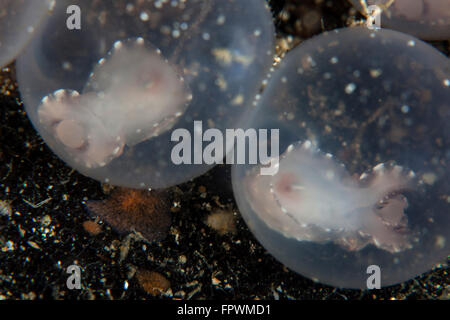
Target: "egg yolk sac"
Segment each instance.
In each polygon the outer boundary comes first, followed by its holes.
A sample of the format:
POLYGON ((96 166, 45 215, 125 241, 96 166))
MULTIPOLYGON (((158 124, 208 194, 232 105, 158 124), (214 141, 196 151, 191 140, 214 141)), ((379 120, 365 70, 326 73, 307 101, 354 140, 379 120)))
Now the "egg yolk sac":
MULTIPOLYGON (((243 2, 217 0, 167 1, 114 1, 114 5, 107 1, 63 0, 57 2, 52 12, 17 61, 17 75, 20 91, 29 118, 46 143, 63 161, 83 174, 103 182, 131 188, 163 188, 187 181, 207 171, 213 164, 174 163, 171 152, 178 142, 171 139, 175 129, 187 130, 193 138, 195 134, 194 121, 201 121, 204 129, 215 128, 223 132, 236 127, 242 117, 249 111, 251 103, 272 63, 274 43, 274 29, 270 13, 264 0, 251 0, 243 2), (79 29, 76 25, 77 12, 80 12, 79 29), (80 9, 68 13, 68 7, 80 9)), ((197 150, 193 143, 190 150, 193 157, 204 150, 197 150)))
POLYGON ((390 4, 391 0, 350 0, 354 7, 362 13, 368 15, 368 6, 373 5, 379 6, 383 11, 381 18, 381 26, 408 33, 425 40, 443 40, 450 39, 450 5, 448 0, 395 0, 390 4))
POLYGON ((10 63, 16 58, 26 45, 34 34, 39 26, 49 13, 52 2, 51 0, 0 0, 0 6, 1 10, 0 19, 0 68, 10 63))
POLYGON ((317 281, 338 287, 367 289, 371 266, 379 266, 381 286, 387 286, 408 280, 429 270, 438 263, 445 263, 449 253, 450 205, 448 196, 450 192, 450 133, 448 129, 450 118, 450 60, 431 46, 412 36, 388 29, 371 30, 365 27, 353 27, 325 33, 305 41, 288 53, 268 79, 268 83, 254 110, 244 121, 243 127, 258 129, 279 129, 280 157, 272 157, 270 164, 278 169, 268 175, 261 170, 268 165, 233 165, 232 176, 233 189, 241 214, 255 236, 272 255, 292 270, 317 281))

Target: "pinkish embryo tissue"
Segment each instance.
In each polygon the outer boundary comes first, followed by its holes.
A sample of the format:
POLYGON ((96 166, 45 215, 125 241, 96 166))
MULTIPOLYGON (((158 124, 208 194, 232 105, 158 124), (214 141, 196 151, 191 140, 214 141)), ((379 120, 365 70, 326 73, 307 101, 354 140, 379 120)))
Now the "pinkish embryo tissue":
POLYGON ((415 176, 412 171, 406 172, 401 166, 380 164, 369 173, 363 173, 357 181, 353 180, 342 165, 337 164, 330 154, 320 154, 309 140, 301 144, 290 145, 281 157, 277 174, 273 175, 260 175, 258 170, 247 176, 246 181, 249 201, 260 216, 270 227, 280 231, 286 236, 300 241, 333 242, 350 251, 360 250, 370 243, 390 252, 397 252, 411 247, 408 220, 403 211, 408 205, 407 199, 400 192, 412 188, 412 180, 415 176))
POLYGON ((104 58, 100 59, 90 76, 88 83, 81 94, 76 91, 61 89, 43 98, 41 104, 38 108, 39 121, 48 130, 53 131, 58 140, 74 155, 76 161, 89 168, 101 167, 122 154, 125 145, 132 146, 158 135, 172 127, 176 119, 183 114, 190 97, 189 90, 183 80, 169 63, 160 57, 160 52, 156 49, 147 49, 142 38, 117 41, 109 54, 104 58), (126 68, 120 68, 121 65, 126 65, 129 60, 137 62, 126 68))

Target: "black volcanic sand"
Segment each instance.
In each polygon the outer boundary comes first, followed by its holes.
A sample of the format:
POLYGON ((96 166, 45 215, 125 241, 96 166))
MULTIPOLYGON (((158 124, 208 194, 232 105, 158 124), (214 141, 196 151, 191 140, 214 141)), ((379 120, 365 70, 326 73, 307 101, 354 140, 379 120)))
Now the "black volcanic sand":
MULTIPOLYGON (((13 65, 0 74, 0 200, 10 200, 13 212, 11 216, 0 216, 0 299, 145 299, 154 297, 142 289, 135 275, 138 269, 158 272, 170 281, 170 290, 156 298, 211 299, 402 299, 408 298, 429 299, 448 299, 450 295, 448 267, 442 266, 405 283, 375 291, 343 290, 315 283, 287 269, 268 254, 255 239, 240 216, 233 198, 230 177, 230 166, 218 166, 206 174, 192 181, 170 189, 169 193, 176 203, 172 218, 172 226, 166 238, 159 242, 148 243, 135 235, 120 234, 102 223, 103 232, 95 236, 86 232, 82 223, 91 219, 82 201, 104 199, 108 197, 109 189, 69 168, 51 152, 34 130, 26 115, 16 88, 13 65), (209 227, 205 222, 209 214, 221 210, 236 212, 236 229, 234 233, 220 234, 209 227), (82 290, 70 290, 66 288, 66 268, 75 262, 82 267, 82 290)), ((349 6, 346 1, 328 1, 272 0, 271 4, 277 29, 278 42, 282 48, 281 52, 324 28, 328 30, 345 26, 349 21, 349 6), (298 22, 304 4, 321 10, 322 20, 319 30, 300 28, 298 22)), ((448 54, 449 42, 432 43, 444 53, 448 54)))

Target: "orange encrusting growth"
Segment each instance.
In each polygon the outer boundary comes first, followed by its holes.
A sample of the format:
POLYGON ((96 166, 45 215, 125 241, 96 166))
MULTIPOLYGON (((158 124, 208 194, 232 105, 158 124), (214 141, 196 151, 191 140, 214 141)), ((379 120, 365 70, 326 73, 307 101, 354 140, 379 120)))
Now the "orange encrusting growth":
POLYGON ((91 215, 99 217, 121 233, 136 231, 140 233, 149 241, 156 240, 160 240, 164 238, 170 225, 171 220, 169 212, 168 200, 163 192, 130 189, 126 188, 118 188, 112 192, 111 196, 107 199, 102 201, 87 201, 87 207, 91 215))
POLYGON ((135 211, 140 209, 138 208, 145 206, 145 202, 147 201, 148 203, 148 199, 149 195, 143 195, 141 191, 142 190, 130 190, 127 192, 122 192, 119 196, 119 204, 125 212, 126 211, 135 211))

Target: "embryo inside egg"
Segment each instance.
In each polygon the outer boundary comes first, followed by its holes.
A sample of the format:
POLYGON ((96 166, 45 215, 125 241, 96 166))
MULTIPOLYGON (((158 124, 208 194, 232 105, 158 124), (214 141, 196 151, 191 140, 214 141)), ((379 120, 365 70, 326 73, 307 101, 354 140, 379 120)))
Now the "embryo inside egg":
POLYGON ((382 27, 390 28, 410 34, 414 35, 422 39, 429 40, 445 40, 450 38, 450 6, 448 0, 357 0, 350 0, 356 9, 366 14, 370 5, 378 5, 383 11, 381 18, 381 23, 382 27))
POLYGON ((408 220, 403 210, 408 207, 408 200, 402 193, 406 191, 411 192, 417 188, 414 173, 394 164, 379 164, 369 172, 361 174, 357 179, 352 179, 342 164, 337 163, 330 154, 322 154, 308 141, 290 145, 281 156, 277 174, 264 176, 257 170, 251 171, 245 178, 244 182, 248 191, 247 197, 253 209, 257 211, 261 219, 273 229, 278 230, 285 236, 299 241, 332 242, 349 251, 358 251, 370 244, 392 253, 398 252, 411 248, 414 235, 408 228, 408 220))
POLYGON ((233 170, 233 188, 241 213, 252 231, 268 251, 288 267, 314 280, 339 287, 366 288, 369 265, 378 265, 381 270, 381 285, 386 286, 407 280, 428 270, 436 263, 443 262, 449 253, 449 156, 450 138, 448 129, 450 92, 450 63, 448 58, 429 45, 409 35, 389 30, 370 30, 364 27, 354 27, 326 33, 306 41, 290 52, 272 76, 246 128, 280 129, 280 155, 277 174, 263 176, 259 166, 234 165, 233 170))
POLYGON ((235 128, 248 109, 272 63, 274 43, 273 23, 265 0, 229 1, 218 0, 160 1, 116 0, 112 6, 109 1, 61 0, 56 2, 54 9, 16 63, 19 88, 28 116, 48 146, 65 162, 85 175, 106 183, 135 188, 163 188, 187 181, 205 172, 213 166, 209 163, 193 164, 194 157, 202 156, 203 149, 190 146, 191 159, 180 164, 172 160, 172 150, 179 141, 171 137, 173 130, 182 129, 192 137, 199 135, 194 129, 194 121, 201 121, 203 129, 215 128, 223 132, 227 129, 235 128), (81 13, 81 29, 68 29, 67 24, 69 6, 79 6, 81 13))
POLYGON ((43 98, 38 108, 39 121, 57 140, 61 145, 79 164, 88 168, 102 167, 121 155, 125 146, 130 147, 159 135, 170 129, 186 109, 191 95, 182 78, 169 63, 162 58, 160 50, 147 46, 143 38, 135 38, 122 41, 116 41, 108 54, 99 60, 89 77, 89 81, 81 94, 63 88, 43 98), (137 62, 129 67, 129 60, 137 62))

